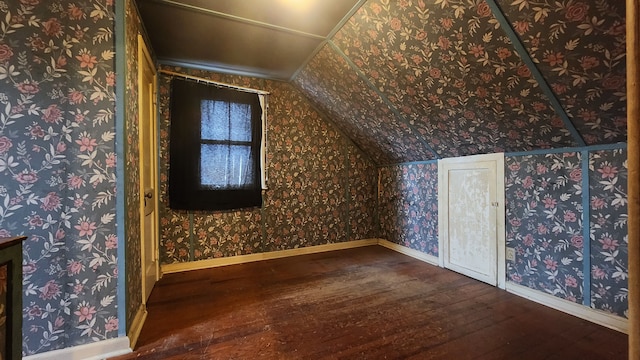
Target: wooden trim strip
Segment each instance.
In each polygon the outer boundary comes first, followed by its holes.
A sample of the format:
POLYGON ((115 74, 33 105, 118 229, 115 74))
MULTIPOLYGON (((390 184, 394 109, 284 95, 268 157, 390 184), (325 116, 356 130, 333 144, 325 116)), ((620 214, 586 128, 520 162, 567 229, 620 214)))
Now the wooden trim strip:
POLYGON ((590 221, 591 217, 590 208, 590 185, 589 168, 590 152, 586 150, 581 151, 582 162, 581 166, 582 174, 582 204, 583 210, 582 219, 583 233, 582 231, 583 241, 583 305, 589 307, 591 306, 591 252, 590 229, 590 221))
POLYGON ((360 240, 314 246, 270 252, 244 255, 229 257, 210 259, 198 261, 182 263, 177 263, 162 265, 162 273, 165 274, 218 267, 258 261, 275 259, 293 256, 310 254, 361 247, 366 246, 377 245, 380 239, 368 239, 366 240, 360 240))
POLYGON ((602 311, 593 309, 580 304, 571 302, 543 292, 510 282, 507 282, 506 287, 507 292, 520 296, 543 305, 563 312, 592 322, 623 333, 628 333, 628 320, 624 318, 602 311))
POLYGON ((200 77, 190 75, 176 72, 168 70, 160 69, 159 73, 175 77, 179 77, 209 84, 216 86, 224 87, 246 92, 267 95, 271 93, 261 90, 244 87, 234 85, 216 81, 200 77))
POLYGON ((638 63, 640 59, 640 5, 637 0, 626 0, 627 48, 627 116, 628 166, 628 234, 629 296, 628 300, 629 308, 629 359, 636 360, 640 359, 640 123, 640 67, 638 63))
POLYGON ((439 261, 438 257, 424 253, 420 251, 413 249, 409 248, 405 246, 394 243, 387 240, 380 239, 377 244, 389 249, 403 254, 435 266, 439 266, 439 261))
POLYGON ((128 332, 129 343, 130 348, 134 349, 138 340, 145 321, 147 317, 148 313, 145 304, 141 304, 136 313, 128 332))

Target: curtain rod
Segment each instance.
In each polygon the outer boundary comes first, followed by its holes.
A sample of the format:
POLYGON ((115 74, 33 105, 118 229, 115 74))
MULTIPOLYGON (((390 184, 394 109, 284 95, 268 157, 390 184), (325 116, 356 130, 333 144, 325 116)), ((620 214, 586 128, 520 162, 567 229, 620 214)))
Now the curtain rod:
POLYGON ((215 81, 195 76, 179 73, 167 70, 162 69, 158 72, 173 76, 180 77, 210 84, 216 85, 221 87, 225 87, 237 90, 246 92, 259 94, 264 95, 268 95, 271 93, 266 91, 244 87, 234 85, 215 81))

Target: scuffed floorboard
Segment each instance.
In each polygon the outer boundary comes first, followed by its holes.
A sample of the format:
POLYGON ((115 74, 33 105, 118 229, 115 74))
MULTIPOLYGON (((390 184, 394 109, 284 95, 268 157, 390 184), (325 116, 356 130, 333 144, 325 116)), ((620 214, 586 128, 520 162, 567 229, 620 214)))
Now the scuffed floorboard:
POLYGON ((432 266, 379 246, 360 248, 166 275, 155 287, 148 305, 149 314, 134 353, 113 359, 167 359, 439 359, 627 359, 627 336, 529 301, 459 274, 432 266))

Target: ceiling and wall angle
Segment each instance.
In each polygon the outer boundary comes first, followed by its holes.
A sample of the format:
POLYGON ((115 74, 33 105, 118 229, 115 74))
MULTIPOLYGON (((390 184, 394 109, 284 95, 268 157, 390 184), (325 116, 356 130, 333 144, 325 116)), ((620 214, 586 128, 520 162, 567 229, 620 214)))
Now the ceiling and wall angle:
POLYGON ((137 0, 138 5, 154 51, 162 63, 286 81, 292 83, 379 165, 496 152, 516 152, 550 148, 567 148, 626 142, 625 35, 625 1, 477 0, 394 1, 386 0, 318 0, 299 2, 276 0, 267 1, 137 0))

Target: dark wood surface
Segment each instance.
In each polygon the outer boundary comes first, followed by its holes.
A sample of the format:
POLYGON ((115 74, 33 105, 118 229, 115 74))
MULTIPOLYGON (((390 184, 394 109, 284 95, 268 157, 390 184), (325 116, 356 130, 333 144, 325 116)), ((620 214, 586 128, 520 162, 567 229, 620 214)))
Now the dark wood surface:
POLYGON ((152 292, 148 306, 149 313, 134 353, 114 359, 439 359, 626 359, 628 342, 626 335, 543 306, 456 273, 427 264, 379 246, 361 248, 165 275, 152 292))
POLYGON ((25 236, 15 236, 17 237, 0 238, 0 250, 10 247, 19 243, 27 239, 27 237, 25 236))

